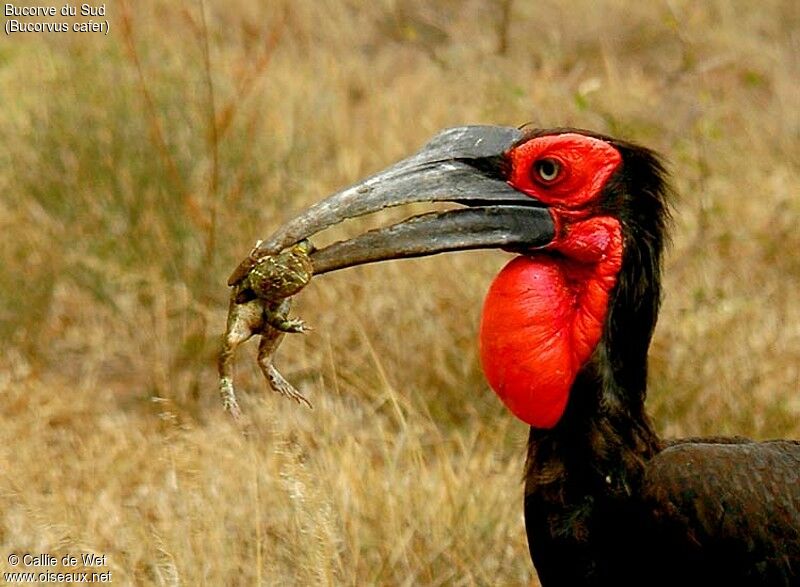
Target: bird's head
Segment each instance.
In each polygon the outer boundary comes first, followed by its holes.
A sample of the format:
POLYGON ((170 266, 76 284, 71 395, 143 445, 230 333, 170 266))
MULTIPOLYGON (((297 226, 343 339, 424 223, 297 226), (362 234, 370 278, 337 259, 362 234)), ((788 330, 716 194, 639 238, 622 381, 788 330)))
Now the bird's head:
POLYGON ((480 330, 481 359, 488 382, 514 414, 534 427, 552 428, 564 414, 576 376, 591 363, 603 363, 593 372, 612 381, 608 386, 613 401, 642 402, 645 390, 647 350, 658 313, 660 265, 664 228, 668 216, 663 166, 651 151, 610 137, 572 129, 541 130, 471 125, 442 131, 416 154, 316 204, 282 227, 231 275, 230 284, 240 281, 258 256, 273 254, 344 220, 406 203, 443 201, 461 204, 461 208, 416 216, 389 227, 377 229, 313 252, 311 256, 317 274, 371 262, 477 248, 499 248, 518 254, 502 270, 491 285, 484 305, 480 330))

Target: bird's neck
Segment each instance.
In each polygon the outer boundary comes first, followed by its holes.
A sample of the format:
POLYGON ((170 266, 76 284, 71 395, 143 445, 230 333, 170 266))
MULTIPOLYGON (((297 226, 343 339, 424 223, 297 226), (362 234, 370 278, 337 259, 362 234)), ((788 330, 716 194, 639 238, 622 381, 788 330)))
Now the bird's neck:
POLYGON ((619 401, 631 391, 621 388, 607 357, 605 346, 601 343, 589 363, 580 370, 570 392, 570 401, 562 418, 553 429, 530 428, 526 468, 526 494, 542 492, 544 497, 551 492, 562 505, 591 496, 623 497, 630 494, 638 485, 646 462, 660 450, 660 441, 644 409, 643 394, 640 401, 619 401))
POLYGON ((660 449, 660 442, 644 412, 643 401, 626 405, 613 400, 621 395, 603 348, 599 346, 591 361, 579 373, 572 388, 568 407, 559 424, 551 429, 530 428, 525 483, 525 522, 531 556, 543 583, 596 585, 620 584, 603 579, 607 572, 598 566, 598 561, 609 561, 621 553, 632 552, 624 544, 639 534, 632 520, 639 520, 633 496, 639 492, 647 463, 660 449))
POLYGON ((565 412, 557 425, 549 429, 532 428, 529 439, 526 469, 526 495, 539 494, 544 501, 555 500, 554 506, 574 505, 582 500, 601 496, 609 498, 626 498, 638 485, 647 461, 661 449, 661 442, 651 424, 644 407, 647 382, 647 355, 658 312, 660 297, 658 263, 631 262, 642 257, 641 251, 633 245, 628 247, 609 301, 603 333, 589 360, 580 368, 571 387, 565 412))

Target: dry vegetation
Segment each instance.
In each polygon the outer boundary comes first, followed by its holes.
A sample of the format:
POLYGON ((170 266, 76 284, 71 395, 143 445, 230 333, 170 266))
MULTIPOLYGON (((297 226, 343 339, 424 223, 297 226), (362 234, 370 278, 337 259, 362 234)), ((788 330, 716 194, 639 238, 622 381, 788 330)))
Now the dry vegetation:
POLYGON ((273 0, 264 3, 207 0, 203 2, 127 1, 108 3, 111 35, 21 35, 0 38, 0 395, 0 570, 9 552, 105 552, 116 584, 215 585, 536 585, 523 534, 520 478, 526 432, 486 389, 476 358, 476 328, 483 292, 506 257, 501 253, 462 254, 355 269, 318 279, 298 300, 298 312, 316 328, 312 334, 287 340, 278 359, 282 369, 315 403, 312 412, 267 392, 248 347, 238 360, 238 375, 253 431, 245 438, 222 412, 216 395, 214 361, 224 323, 227 275, 254 242, 312 201, 406 154, 442 127, 471 123, 575 125, 632 138, 667 154, 680 196, 666 275, 666 300, 652 353, 650 410, 664 435, 740 434, 758 437, 800 436, 800 5, 793 0, 632 3, 619 0, 556 2, 377 0, 273 0))

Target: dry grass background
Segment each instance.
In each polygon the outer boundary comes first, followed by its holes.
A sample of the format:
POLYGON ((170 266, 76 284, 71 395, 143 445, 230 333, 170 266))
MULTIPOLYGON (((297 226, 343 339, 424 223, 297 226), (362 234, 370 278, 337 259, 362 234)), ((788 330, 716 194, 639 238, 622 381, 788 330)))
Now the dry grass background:
POLYGON ((267 392, 248 347, 238 360, 238 379, 254 428, 246 439, 222 412, 216 395, 214 359, 225 320, 227 275, 254 242, 312 201, 410 152, 443 127, 470 123, 576 125, 635 139, 667 154, 680 196, 666 274, 666 301, 651 354, 650 410, 664 435, 740 434, 758 437, 800 436, 800 7, 792 0, 628 3, 617 0, 541 1, 306 0, 173 2, 128 0, 107 4, 111 35, 21 35, 0 38, 0 394, 0 569, 10 552, 106 552, 115 583, 179 585, 536 585, 524 538, 520 481, 526 432, 487 390, 477 363, 475 337, 482 295, 506 257, 503 253, 462 254, 355 269, 318 279, 298 298, 297 311, 316 328, 312 335, 287 339, 278 358, 282 370, 311 396, 312 412, 267 392))

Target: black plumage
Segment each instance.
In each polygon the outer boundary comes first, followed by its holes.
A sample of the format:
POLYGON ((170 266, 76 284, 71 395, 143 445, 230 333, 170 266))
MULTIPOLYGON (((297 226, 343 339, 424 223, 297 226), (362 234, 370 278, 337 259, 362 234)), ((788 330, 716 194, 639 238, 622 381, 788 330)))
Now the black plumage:
MULTIPOLYGON (((669 214, 668 189, 662 164, 653 152, 609 137, 578 131, 605 140, 619 149, 624 162, 605 188, 598 212, 612 214, 622 221, 624 240, 623 264, 610 301, 601 341, 574 381, 565 413, 554 429, 530 429, 525 477, 525 519, 531 555, 543 585, 754 585, 800 585, 800 443, 791 441, 755 442, 737 437, 663 441, 658 437, 644 409, 647 374, 647 353, 659 310, 661 258, 669 214)), ((563 131, 528 131, 524 138, 563 131)))

